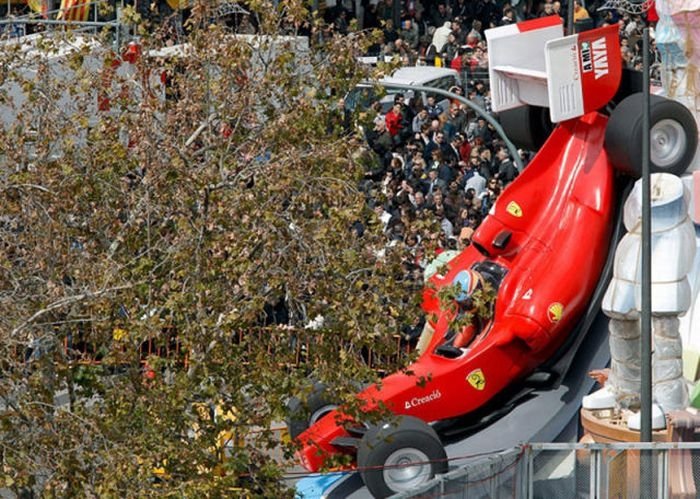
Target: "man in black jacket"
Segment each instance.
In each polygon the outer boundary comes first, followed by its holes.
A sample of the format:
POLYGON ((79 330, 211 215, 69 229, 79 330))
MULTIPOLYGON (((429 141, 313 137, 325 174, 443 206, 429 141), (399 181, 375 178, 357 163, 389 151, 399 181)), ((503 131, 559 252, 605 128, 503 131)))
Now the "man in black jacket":
POLYGON ((497 151, 496 155, 498 167, 498 177, 502 182, 504 186, 513 181, 518 176, 518 172, 505 147, 502 147, 497 151))

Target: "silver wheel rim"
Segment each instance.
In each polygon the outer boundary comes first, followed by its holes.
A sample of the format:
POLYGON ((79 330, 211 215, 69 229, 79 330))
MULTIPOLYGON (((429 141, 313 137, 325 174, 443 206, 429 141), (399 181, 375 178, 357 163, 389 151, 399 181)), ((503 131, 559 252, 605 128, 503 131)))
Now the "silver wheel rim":
MULTIPOLYGON (((663 119, 657 123, 651 128, 650 139, 650 150, 652 163, 657 166, 662 168, 667 167, 677 162, 685 153, 687 146, 687 140, 685 131, 683 127, 678 121, 671 119, 663 119)), ((631 148, 636 145, 630 144, 631 148)))
POLYGON ((323 406, 312 413, 309 420, 310 426, 313 425, 325 415, 331 411, 337 409, 337 405, 330 404, 323 406))
POLYGON ((383 472, 383 479, 388 488, 395 492, 402 492, 411 490, 417 486, 423 484, 431 478, 432 466, 427 455, 423 452, 414 448, 402 448, 389 455, 385 462, 385 466, 383 472))

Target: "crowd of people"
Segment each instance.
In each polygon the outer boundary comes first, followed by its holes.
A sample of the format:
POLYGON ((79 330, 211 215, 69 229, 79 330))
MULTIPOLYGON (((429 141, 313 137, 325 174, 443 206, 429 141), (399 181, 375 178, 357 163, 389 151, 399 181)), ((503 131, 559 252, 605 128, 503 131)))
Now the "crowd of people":
MULTIPOLYGON (((409 106, 404 94, 394 94, 394 103, 390 111, 376 116, 373 128, 366 133, 367 142, 376 159, 364 178, 363 187, 389 241, 393 244, 403 243, 411 247, 420 259, 422 241, 430 239, 438 248, 460 249, 469 244, 471 235, 478 226, 502 191, 519 173, 502 140, 485 118, 463 108, 458 101, 450 102, 447 109, 443 110, 432 95, 425 106, 420 99, 414 99, 409 106), (439 226, 439 231, 435 233, 434 228, 439 226)), ((487 98, 488 90, 485 85, 480 85, 482 96, 487 98)), ((523 159, 529 159, 529 154, 522 150, 523 159)))
MULTIPOLYGON (((366 141, 375 159, 363 182, 363 188, 375 215, 375 223, 381 223, 389 246, 402 245, 416 257, 410 264, 411 270, 421 271, 435 254, 449 249, 461 250, 470 244, 471 237, 502 191, 520 172, 503 141, 486 119, 458 101, 449 101, 441 107, 431 95, 425 104, 421 98, 407 99, 404 94, 395 94, 392 109, 382 114, 379 103, 374 104, 375 117, 372 128, 365 131, 366 141)), ((362 18, 363 26, 383 29, 383 42, 373 49, 379 54, 399 56, 404 65, 435 65, 455 68, 462 76, 462 85, 450 89, 490 113, 490 96, 485 29, 548 15, 558 15, 566 22, 565 4, 555 0, 536 1, 454 0, 449 4, 436 0, 402 2, 400 27, 394 26, 391 16, 393 0, 380 0, 378 4, 367 4, 362 18)), ((585 6, 578 0, 574 4, 574 20, 589 28, 616 23, 620 25, 621 53, 627 67, 638 67, 641 59, 641 30, 656 19, 653 12, 642 15, 633 15, 613 10, 598 10, 602 2, 592 1, 585 6)), ((347 25, 347 19, 357 14, 340 6, 341 32, 347 25)), ((527 165, 534 151, 517 150, 522 164, 527 165)))
MULTIPOLYGON (((490 28, 551 15, 559 16, 565 24, 567 19, 568 0, 364 0, 360 3, 349 0, 343 0, 336 4, 331 0, 335 5, 325 10, 325 18, 335 31, 342 34, 348 33, 352 18, 364 29, 380 29, 384 39, 370 49, 370 55, 399 55, 405 65, 427 64, 458 68, 465 64, 485 65, 487 49, 483 31, 490 28)), ((638 61, 642 29, 649 23, 654 24, 658 19, 652 3, 651 9, 640 15, 629 14, 609 7, 604 0, 574 0, 573 17, 577 31, 610 24, 621 23, 620 35, 624 61, 632 68, 638 61)))

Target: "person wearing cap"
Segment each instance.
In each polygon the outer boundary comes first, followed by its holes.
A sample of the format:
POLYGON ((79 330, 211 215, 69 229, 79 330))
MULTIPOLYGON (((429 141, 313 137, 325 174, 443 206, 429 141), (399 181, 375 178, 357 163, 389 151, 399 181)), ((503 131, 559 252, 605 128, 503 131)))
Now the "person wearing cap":
POLYGON ((382 116, 377 116, 374 120, 374 129, 367 132, 367 141, 373 151, 383 158, 391 149, 392 145, 392 138, 387 129, 384 117, 382 116))

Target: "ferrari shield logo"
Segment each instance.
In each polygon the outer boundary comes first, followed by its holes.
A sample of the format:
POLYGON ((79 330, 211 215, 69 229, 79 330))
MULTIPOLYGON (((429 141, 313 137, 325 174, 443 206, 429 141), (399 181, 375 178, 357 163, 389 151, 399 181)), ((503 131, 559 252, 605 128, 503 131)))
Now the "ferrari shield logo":
POLYGON ((485 378, 482 369, 476 369, 467 375, 466 379, 471 386, 477 390, 482 391, 485 387, 485 378))
POLYGON ((549 320, 554 323, 558 322, 561 318, 563 314, 564 308, 561 303, 556 302, 551 304, 548 308, 547 313, 549 320))
POLYGON ((523 213, 521 208, 517 202, 513 201, 512 201, 507 205, 506 209, 507 213, 508 213, 513 216, 518 218, 522 217, 523 213))

